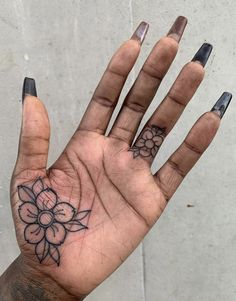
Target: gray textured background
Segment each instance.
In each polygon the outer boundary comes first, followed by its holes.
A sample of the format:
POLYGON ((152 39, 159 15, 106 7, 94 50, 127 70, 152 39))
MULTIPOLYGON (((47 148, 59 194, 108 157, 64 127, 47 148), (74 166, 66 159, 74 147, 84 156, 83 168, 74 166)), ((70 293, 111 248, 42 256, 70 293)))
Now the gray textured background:
MULTIPOLYGON (((50 154, 50 162, 56 159, 73 132, 111 55, 121 42, 129 37, 140 21, 144 20, 150 23, 150 29, 137 64, 129 79, 124 92, 126 92, 155 41, 167 32, 177 15, 187 15, 189 22, 177 58, 150 108, 149 113, 157 106, 185 62, 190 60, 200 45, 206 41, 214 44, 214 50, 206 68, 206 77, 200 88, 165 144, 154 167, 156 169, 180 143, 193 123, 201 113, 210 109, 222 91, 227 90, 236 95, 235 53, 236 49, 236 1, 174 0, 170 1, 144 0, 130 1, 66 0, 1 0, 0 21, 0 139, 1 143, 0 154, 0 271, 4 270, 17 255, 19 251, 16 242, 10 210, 8 191, 11 173, 16 155, 21 115, 21 82, 26 75, 36 78, 39 96, 45 101, 51 119, 52 131, 50 154)), ((125 263, 122 267, 86 299, 90 301, 100 300, 125 301, 236 301, 236 208, 235 204, 236 188, 236 147, 235 99, 223 120, 222 126, 214 142, 177 192, 163 215, 141 245, 125 263), (188 204, 195 205, 189 209, 188 204)))

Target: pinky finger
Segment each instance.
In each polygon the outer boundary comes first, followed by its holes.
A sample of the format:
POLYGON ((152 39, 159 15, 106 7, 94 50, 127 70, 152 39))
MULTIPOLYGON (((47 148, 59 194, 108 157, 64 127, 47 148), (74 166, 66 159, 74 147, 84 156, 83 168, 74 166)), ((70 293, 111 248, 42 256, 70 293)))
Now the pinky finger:
POLYGON ((216 103, 211 111, 204 114, 199 119, 192 128, 182 144, 180 146, 171 156, 167 161, 161 168, 154 176, 158 185, 162 191, 167 201, 171 198, 185 177, 192 168, 196 163, 207 148, 210 144, 214 137, 218 129, 220 124, 220 120, 223 116, 231 100, 232 96, 230 93, 225 92, 216 103))

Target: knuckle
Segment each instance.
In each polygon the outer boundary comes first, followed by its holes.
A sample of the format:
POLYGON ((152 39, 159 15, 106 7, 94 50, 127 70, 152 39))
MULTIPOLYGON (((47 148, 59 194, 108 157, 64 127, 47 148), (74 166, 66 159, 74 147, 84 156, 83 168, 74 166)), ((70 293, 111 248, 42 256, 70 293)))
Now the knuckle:
POLYGON ((21 138, 24 143, 38 143, 40 142, 41 144, 44 143, 48 144, 49 142, 49 138, 48 136, 38 135, 28 135, 22 134, 21 138))
POLYGON ((144 104, 136 102, 130 102, 132 101, 128 102, 124 105, 127 107, 131 110, 137 113, 139 113, 144 114, 146 111, 146 106, 144 104))
POLYGON ((116 100, 114 99, 112 99, 104 95, 105 96, 94 94, 93 98, 92 96, 92 101, 93 101, 99 104, 104 107, 109 108, 114 108, 116 105, 116 100))
POLYGON ((161 82, 165 74, 164 72, 152 63, 150 62, 146 62, 148 63, 144 65, 141 71, 144 74, 150 78, 154 78, 152 79, 159 81, 157 82, 161 82))
POLYGON ((182 178, 186 177, 185 176, 185 173, 181 168, 179 164, 170 158, 168 161, 169 166, 182 178))
POLYGON ((178 50, 178 45, 176 41, 170 38, 166 37, 160 39, 154 47, 150 55, 146 61, 144 65, 143 70, 151 76, 157 78, 162 79, 166 73, 178 50))
POLYGON ((172 90, 174 91, 170 91, 167 96, 171 101, 180 106, 184 108, 187 104, 186 98, 183 93, 178 92, 177 90, 172 90))
POLYGON ((198 155, 201 155, 203 153, 203 149, 197 145, 197 144, 187 140, 185 140, 184 143, 185 147, 189 150, 193 152, 198 155))

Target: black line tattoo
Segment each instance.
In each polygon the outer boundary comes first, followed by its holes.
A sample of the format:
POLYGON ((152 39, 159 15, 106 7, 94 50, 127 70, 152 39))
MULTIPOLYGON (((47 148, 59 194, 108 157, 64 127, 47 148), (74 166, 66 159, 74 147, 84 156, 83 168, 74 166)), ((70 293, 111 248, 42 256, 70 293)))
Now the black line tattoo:
POLYGON ((133 158, 135 158, 139 156, 146 157, 150 157, 154 158, 158 151, 164 139, 165 135, 165 128, 161 128, 157 126, 153 125, 151 127, 147 127, 141 134, 135 143, 130 149, 133 153, 133 158))
POLYGON ((60 261, 60 253, 58 247, 64 243, 68 232, 75 232, 88 229, 86 225, 80 222, 90 215, 91 210, 84 210, 79 212, 69 203, 59 200, 56 192, 44 184, 41 178, 37 178, 31 187, 23 185, 18 185, 18 194, 19 198, 22 203, 18 209, 20 219, 26 224, 24 231, 24 239, 30 244, 35 245, 35 253, 40 263, 47 258, 51 258, 59 267, 60 261))

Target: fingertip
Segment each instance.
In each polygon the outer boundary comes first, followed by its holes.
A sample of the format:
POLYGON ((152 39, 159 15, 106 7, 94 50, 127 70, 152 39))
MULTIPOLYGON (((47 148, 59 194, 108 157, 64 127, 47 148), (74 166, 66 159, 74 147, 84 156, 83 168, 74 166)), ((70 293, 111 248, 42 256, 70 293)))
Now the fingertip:
POLYGON ((186 67, 191 68, 191 69, 195 74, 199 74, 198 75, 203 77, 205 74, 205 70, 203 66, 196 61, 194 62, 195 61, 191 61, 189 62, 184 66, 188 66, 186 67))
POLYGON ((207 112, 203 114, 203 118, 205 119, 207 124, 212 125, 221 123, 220 122, 220 120, 218 115, 211 111, 207 112))
POLYGON ((134 54, 132 55, 138 55, 141 49, 141 45, 138 41, 134 39, 131 39, 126 41, 121 45, 121 49, 123 49, 129 52, 134 54))
POLYGON ((183 70, 183 76, 187 78, 189 79, 187 80, 191 80, 192 83, 198 87, 204 78, 205 74, 205 70, 202 65, 196 62, 189 62, 183 67, 182 72, 183 70))
POLYGON ((28 116, 29 118, 33 117, 33 115, 38 113, 39 114, 45 114, 45 112, 47 112, 46 108, 42 101, 37 97, 36 96, 26 95, 24 99, 23 112, 23 113, 27 113, 28 111, 28 116))
POLYGON ((140 43, 136 40, 131 39, 124 42, 115 53, 112 58, 108 66, 108 69, 112 72, 122 76, 126 77, 132 68, 136 61, 140 52, 141 47, 140 43))
POLYGON ((35 96, 27 95, 24 99, 24 103, 22 111, 22 124, 21 135, 32 136, 36 136, 34 137, 41 135, 45 136, 46 139, 48 139, 50 135, 50 124, 48 115, 47 110, 45 106, 41 100, 35 96))
POLYGON ((209 136, 213 138, 215 135, 220 125, 220 119, 218 115, 213 112, 206 112, 201 116, 197 122, 196 127, 197 131, 200 136, 202 131, 203 136, 206 132, 208 137, 209 136))
POLYGON ((36 96, 29 95, 25 95, 24 98, 23 104, 24 102, 24 104, 28 102, 33 102, 40 101, 38 97, 36 96))
POLYGON ((170 55, 168 56, 175 57, 178 51, 179 45, 179 43, 174 39, 169 36, 164 36, 156 43, 170 55))

